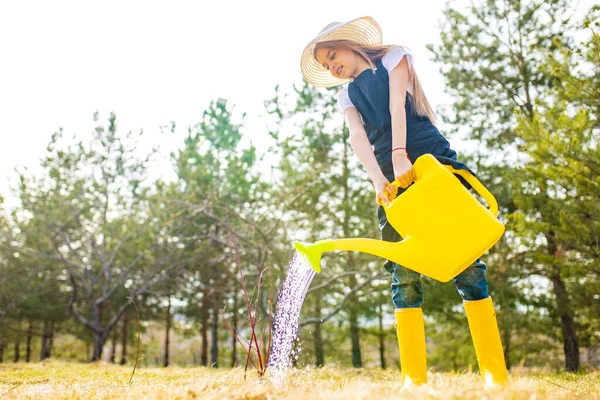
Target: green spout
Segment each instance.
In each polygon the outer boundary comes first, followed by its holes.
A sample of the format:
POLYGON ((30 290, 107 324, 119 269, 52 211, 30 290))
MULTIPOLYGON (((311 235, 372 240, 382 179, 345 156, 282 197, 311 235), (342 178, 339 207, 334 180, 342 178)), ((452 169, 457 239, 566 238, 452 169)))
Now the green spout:
POLYGON ((298 252, 299 252, 309 261, 310 265, 315 271, 315 272, 320 273, 321 269, 320 264, 322 253, 332 251, 334 248, 331 240, 324 240, 313 243, 300 242, 296 241, 294 242, 294 246, 298 252))

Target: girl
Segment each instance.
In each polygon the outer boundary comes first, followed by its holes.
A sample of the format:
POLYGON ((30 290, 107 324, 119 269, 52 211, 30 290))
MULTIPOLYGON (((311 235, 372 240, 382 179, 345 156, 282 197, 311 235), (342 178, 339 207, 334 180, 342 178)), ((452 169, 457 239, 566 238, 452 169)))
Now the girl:
MULTIPOLYGON (((456 153, 435 126, 435 117, 414 71, 412 54, 406 48, 399 46, 383 46, 381 29, 375 20, 368 16, 347 22, 328 24, 304 50, 301 62, 303 77, 315 87, 327 87, 349 83, 341 89, 338 95, 339 106, 349 126, 351 145, 355 154, 369 175, 375 188, 379 223, 383 241, 398 241, 402 239, 386 219, 385 211, 381 204, 386 204, 410 185, 417 178, 411 161, 427 153, 434 155, 441 163, 452 165, 456 169, 469 169, 457 160, 456 153), (400 189, 389 183, 395 180, 399 183, 400 189)), ((452 280, 463 300, 480 368, 487 384, 500 383, 508 379, 492 300, 489 296, 484 263, 479 260, 452 280)), ((388 261, 384 265, 393 277, 391 285, 404 386, 426 383, 426 354, 423 315, 421 310, 423 292, 419 273, 388 261)))

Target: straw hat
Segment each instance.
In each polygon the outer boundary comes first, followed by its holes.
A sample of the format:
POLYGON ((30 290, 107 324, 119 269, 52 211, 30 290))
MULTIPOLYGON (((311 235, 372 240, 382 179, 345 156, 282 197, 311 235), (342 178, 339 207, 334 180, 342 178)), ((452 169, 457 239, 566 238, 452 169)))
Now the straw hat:
POLYGON ((306 47, 303 52, 301 60, 301 70, 304 77, 311 85, 318 87, 328 87, 342 84, 348 82, 348 79, 339 79, 335 77, 318 62, 313 55, 315 46, 319 42, 334 40, 351 40, 364 45, 381 45, 382 41, 382 31, 379 25, 373 18, 367 16, 352 20, 348 22, 334 22, 327 25, 306 47))

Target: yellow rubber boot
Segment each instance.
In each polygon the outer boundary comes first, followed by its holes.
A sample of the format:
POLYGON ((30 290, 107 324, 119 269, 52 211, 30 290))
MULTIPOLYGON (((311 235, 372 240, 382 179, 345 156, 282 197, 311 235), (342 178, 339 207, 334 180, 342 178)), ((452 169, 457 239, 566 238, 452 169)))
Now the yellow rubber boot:
POLYGON ((495 384, 502 384, 508 380, 508 376, 494 308, 492 298, 488 297, 487 299, 472 301, 464 301, 464 305, 473 341, 480 370, 485 382, 486 388, 495 384))
POLYGON ((427 383, 426 352, 423 314, 421 308, 407 308, 403 309, 395 309, 396 328, 399 346, 403 386, 404 388, 427 383))

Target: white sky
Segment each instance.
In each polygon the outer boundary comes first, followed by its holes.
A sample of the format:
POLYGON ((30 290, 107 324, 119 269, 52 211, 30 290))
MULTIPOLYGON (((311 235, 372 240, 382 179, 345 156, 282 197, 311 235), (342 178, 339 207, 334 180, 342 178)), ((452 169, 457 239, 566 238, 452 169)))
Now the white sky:
MULTIPOLYGON (((188 127, 200 121, 202 112, 213 98, 224 97, 240 112, 247 112, 245 132, 258 138, 266 134, 263 101, 272 97, 275 85, 279 84, 284 92, 291 92, 293 84, 301 82, 299 59, 304 46, 328 23, 370 15, 382 26, 385 43, 404 44, 415 54, 415 66, 428 97, 434 107, 450 100, 443 94, 444 82, 425 45, 440 42, 438 25, 446 0, 409 1, 405 0, 387 1, 227 1, 20 1, 0 1, 0 187, 0 194, 8 196, 9 177, 14 181, 13 168, 17 165, 35 166, 43 155, 51 134, 63 126, 66 136, 87 134, 94 128, 92 113, 99 111, 103 121, 115 110, 121 132, 144 129, 148 141, 161 145, 163 156, 178 147, 188 127), (178 137, 169 138, 159 134, 159 126, 177 122, 178 137)), ((169 172, 169 164, 160 167, 169 172)))

